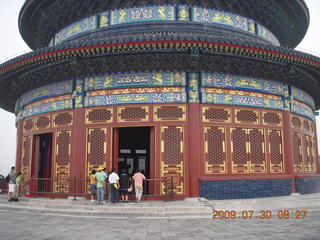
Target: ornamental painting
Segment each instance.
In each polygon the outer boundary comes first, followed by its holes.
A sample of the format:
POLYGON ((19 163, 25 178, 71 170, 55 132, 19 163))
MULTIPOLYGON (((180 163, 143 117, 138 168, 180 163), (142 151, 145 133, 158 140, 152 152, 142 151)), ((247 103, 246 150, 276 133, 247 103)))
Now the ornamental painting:
POLYGON ((97 90, 106 89, 116 88, 135 87, 140 87, 163 86, 186 86, 186 74, 183 72, 144 72, 140 73, 116 74, 94 76, 85 78, 85 85, 84 87, 85 91, 97 90))
POLYGON ((72 24, 58 32, 55 37, 55 44, 58 44, 80 33, 89 31, 94 29, 97 28, 97 17, 96 15, 84 19, 72 24))
POLYGON ((253 78, 242 76, 232 75, 224 73, 220 73, 202 72, 202 86, 205 87, 227 88, 230 89, 240 89, 268 93, 283 96, 288 96, 288 86, 282 83, 266 80, 253 78))
POLYGON ((137 8, 123 9, 112 11, 111 12, 111 25, 112 25, 137 22, 150 21, 174 21, 175 19, 174 11, 174 7, 168 6, 157 6, 153 7, 143 7, 137 8))

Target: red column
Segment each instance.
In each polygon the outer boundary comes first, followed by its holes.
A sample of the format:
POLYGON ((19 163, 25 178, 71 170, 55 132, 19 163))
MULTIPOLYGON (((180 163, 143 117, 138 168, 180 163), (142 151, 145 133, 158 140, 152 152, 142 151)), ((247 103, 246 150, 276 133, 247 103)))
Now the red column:
POLYGON ((119 128, 114 128, 113 131, 113 154, 112 165, 110 169, 113 168, 115 168, 118 173, 118 167, 119 151, 119 128))
POLYGON ((296 187, 294 173, 294 163, 293 144, 292 135, 291 116, 290 111, 283 111, 283 138, 284 144, 283 142, 284 148, 284 155, 285 169, 286 173, 290 175, 291 176, 292 186, 292 192, 296 192, 296 187))
POLYGON ((189 155, 187 158, 189 162, 186 171, 188 171, 188 174, 186 174, 187 179, 189 179, 189 197, 198 197, 200 192, 199 191, 199 174, 200 154, 200 141, 202 141, 200 137, 200 91, 200 74, 196 72, 192 72, 187 74, 187 80, 188 84, 187 88, 188 100, 188 133, 188 151, 189 155))
POLYGON ((317 132, 318 134, 317 127, 317 123, 315 120, 314 125, 314 144, 315 152, 314 150, 315 155, 316 169, 316 173, 320 173, 320 159, 319 154, 318 143, 317 132))
POLYGON ((22 158, 23 140, 23 120, 19 120, 17 127, 17 135, 16 158, 16 162, 15 167, 16 165, 16 170, 17 172, 22 171, 22 158))
POLYGON ((83 108, 75 108, 73 111, 73 118, 72 139, 71 144, 72 148, 72 152, 71 167, 70 177, 83 178, 87 177, 86 176, 86 172, 85 174, 86 168, 86 139, 85 116, 85 109, 83 108))
POLYGON ((199 197, 199 175, 200 153, 200 115, 199 111, 200 111, 200 103, 189 103, 188 114, 188 124, 189 136, 188 134, 189 140, 189 158, 188 156, 189 162, 189 197, 199 197))

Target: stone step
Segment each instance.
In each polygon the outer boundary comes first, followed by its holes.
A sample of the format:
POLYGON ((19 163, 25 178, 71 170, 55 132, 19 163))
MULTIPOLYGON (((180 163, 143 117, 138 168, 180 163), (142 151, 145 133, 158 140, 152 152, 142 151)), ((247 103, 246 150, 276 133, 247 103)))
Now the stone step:
POLYGON ((0 208, 3 209, 13 211, 21 211, 39 213, 55 214, 59 214, 77 216, 86 216, 109 217, 208 217, 208 219, 211 215, 211 210, 206 208, 190 209, 186 209, 168 208, 164 209, 160 208, 147 208, 149 209, 141 208, 123 208, 103 207, 105 206, 98 207, 94 207, 91 209, 83 209, 79 208, 67 209, 51 207, 41 207, 23 206, 18 203, 8 204, 4 204, 0 203, 0 208))
MULTIPOLYGON (((23 198, 19 198, 19 203, 37 204, 48 205, 52 205, 52 204, 61 206, 62 207, 64 206, 68 207, 79 206, 89 206, 96 205, 96 203, 89 202, 91 201, 89 200, 85 200, 81 199, 76 201, 67 199, 57 199, 35 198, 29 198, 21 197, 23 198)), ((207 202, 203 201, 188 201, 182 200, 184 201, 143 201, 139 203, 138 203, 140 207, 156 207, 160 205, 163 206, 169 206, 188 207, 192 207, 203 206, 207 205, 207 202)), ((123 206, 127 206, 136 205, 138 204, 134 202, 131 202, 127 203, 122 203, 119 205, 123 206)), ((0 202, 7 202, 7 198, 0 197, 0 202)), ((105 204, 109 204, 113 206, 117 206, 117 204, 113 204, 108 202, 105 204)))
POLYGON ((92 203, 87 200, 74 201, 65 199, 54 200, 50 199, 21 198, 19 202, 8 202, 6 198, 0 196, 0 208, 3 209, 13 211, 21 211, 41 213, 52 214, 59 214, 77 216, 117 217, 196 217, 207 218, 211 217, 212 206, 207 206, 202 202, 198 201, 188 202, 183 201, 169 202, 163 202, 159 201, 155 202, 125 203, 120 203, 114 204, 110 203, 100 204, 92 203))
MULTIPOLYGON (((176 211, 183 212, 181 211, 195 212, 203 210, 201 209, 206 209, 211 210, 211 208, 210 207, 202 206, 190 207, 168 206, 159 206, 161 205, 150 207, 152 206, 144 206, 141 204, 127 204, 129 205, 121 204, 104 204, 100 205, 96 204, 92 204, 91 206, 75 205, 70 205, 48 204, 36 204, 32 203, 22 202, 17 203, 13 202, 14 203, 9 203, 7 204, 18 206, 30 207, 39 208, 52 208, 67 209, 71 209, 90 210, 101 209, 105 211, 159 211, 176 211)), ((4 205, 7 203, 0 203, 4 205)))

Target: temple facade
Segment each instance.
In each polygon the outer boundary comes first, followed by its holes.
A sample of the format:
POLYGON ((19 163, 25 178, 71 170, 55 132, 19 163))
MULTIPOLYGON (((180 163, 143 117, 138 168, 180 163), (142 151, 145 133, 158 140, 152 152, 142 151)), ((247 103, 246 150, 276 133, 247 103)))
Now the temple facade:
MULTIPOLYGON (((0 107, 16 114, 17 138, 17 168, 22 171, 26 179, 51 178, 88 178, 91 170, 103 166, 110 170, 113 166, 119 171, 126 169, 130 174, 139 167, 149 179, 155 180, 173 178, 175 196, 180 199, 199 196, 214 199, 247 198, 289 195, 293 192, 308 193, 320 191, 320 170, 318 157, 315 112, 320 106, 320 58, 293 49, 303 39, 309 24, 309 12, 304 0, 199 0, 178 0, 174 1, 158 0, 26 0, 20 12, 19 27, 21 35, 33 51, 0 64, 0 107)), ((53 184, 52 192, 68 194, 68 185, 53 184)), ((158 195, 165 194, 165 185, 161 181, 150 188, 158 195)), ((89 190, 84 187, 81 191, 85 193, 89 190)))

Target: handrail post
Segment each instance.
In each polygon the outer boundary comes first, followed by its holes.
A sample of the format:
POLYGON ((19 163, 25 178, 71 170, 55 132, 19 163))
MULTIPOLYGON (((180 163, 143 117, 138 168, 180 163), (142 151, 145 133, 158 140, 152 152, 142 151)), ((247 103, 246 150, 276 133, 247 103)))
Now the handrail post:
POLYGON ((77 200, 76 197, 76 178, 74 175, 73 182, 73 193, 74 197, 73 200, 77 200))
POLYGON ((166 176, 165 181, 165 198, 167 202, 168 200, 168 179, 166 176))
POLYGON ((55 182, 56 179, 55 178, 52 178, 48 179, 49 184, 47 185, 49 185, 49 189, 51 194, 51 199, 54 199, 54 191, 55 193, 54 189, 55 185, 57 186, 58 184, 58 182, 56 182, 56 185, 55 182))
POLYGON ((171 200, 174 200, 174 180, 172 176, 171 179, 171 200))

